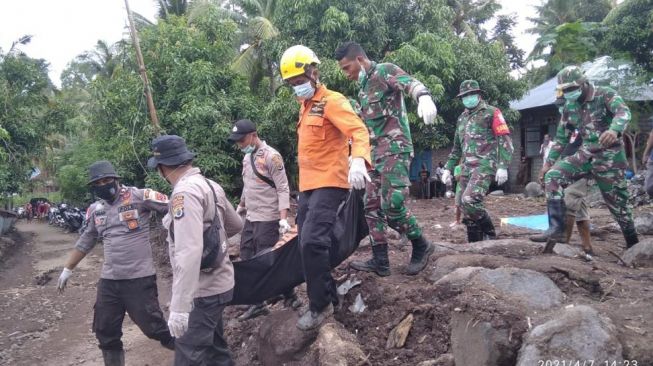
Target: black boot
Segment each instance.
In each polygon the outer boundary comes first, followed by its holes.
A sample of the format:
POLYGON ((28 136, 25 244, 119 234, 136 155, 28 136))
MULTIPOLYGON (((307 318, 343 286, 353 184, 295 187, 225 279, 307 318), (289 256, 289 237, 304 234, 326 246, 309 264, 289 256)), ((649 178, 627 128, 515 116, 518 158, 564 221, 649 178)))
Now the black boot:
MULTIPOLYGON (((549 240, 549 235, 548 231, 543 232, 545 233, 534 235, 529 237, 530 240, 534 242, 545 243, 549 240)), ((566 240, 564 231, 563 233, 558 236, 555 237, 558 242, 562 242, 566 240)), ((548 215, 548 219, 549 229, 553 226, 551 221, 551 217, 552 216, 548 215)))
POLYGON ((124 350, 102 350, 102 353, 105 366, 125 366, 124 350))
POLYGON ((473 220, 466 218, 462 220, 465 225, 466 225, 468 242, 469 243, 477 242, 483 240, 483 233, 478 223, 473 220))
POLYGON ((630 248, 639 243, 638 236, 633 220, 629 222, 624 224, 620 223, 621 229, 626 242, 627 248, 630 248))
POLYGON ((243 321, 255 318, 259 316, 265 315, 269 314, 269 311, 267 307, 264 303, 260 303, 260 304, 251 305, 246 312, 239 316, 238 319, 239 321, 243 321))
POLYGON ((415 275, 422 271, 428 263, 428 259, 434 251, 434 246, 422 236, 421 236, 416 239, 411 240, 413 249, 410 262, 406 269, 406 275, 415 275))
POLYGON ((495 228, 489 215, 486 212, 483 217, 477 222, 480 229, 483 235, 483 240, 496 240, 496 235, 495 228))
POLYGON ((373 257, 366 261, 359 261, 355 260, 350 263, 350 267, 356 270, 360 271, 373 272, 382 277, 388 276, 391 274, 390 271, 388 255, 388 244, 379 244, 372 246, 373 257))
POLYGON ((566 207, 563 199, 559 199, 557 200, 548 200, 547 203, 548 213, 550 221, 550 228, 543 234, 547 236, 547 241, 543 253, 551 254, 556 243, 564 238, 565 230, 566 207))

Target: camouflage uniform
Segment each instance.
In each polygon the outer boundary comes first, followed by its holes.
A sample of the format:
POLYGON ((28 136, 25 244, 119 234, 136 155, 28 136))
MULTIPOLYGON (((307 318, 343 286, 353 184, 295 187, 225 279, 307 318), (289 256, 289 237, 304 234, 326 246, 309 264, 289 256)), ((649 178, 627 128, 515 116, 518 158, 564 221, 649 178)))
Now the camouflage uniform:
MULTIPOLYGON (((632 209, 628 202, 627 186, 624 173, 628 165, 621 138, 611 147, 603 147, 599 142, 600 135, 607 130, 615 131, 620 138, 631 118, 630 110, 616 91, 608 87, 596 86, 590 83, 587 90, 587 95, 582 103, 566 103, 563 112, 563 117, 557 129, 556 138, 546 162, 553 166, 545 175, 545 188, 548 201, 562 200, 564 196, 564 188, 585 176, 591 175, 596 182, 610 211, 622 229, 628 245, 634 245, 637 240, 632 217, 632 209), (569 140, 568 130, 578 129, 583 141, 577 152, 556 162, 569 140)), ((587 81, 578 67, 567 67, 558 74, 558 82, 561 89, 583 85, 587 81)))
MULTIPOLYGON (((465 219, 477 222, 487 216, 483 201, 497 169, 506 169, 510 163, 514 149, 510 135, 510 131, 501 112, 498 108, 489 105, 482 100, 475 108, 465 110, 458 119, 453 148, 445 168, 451 172, 463 157, 463 168, 459 183, 462 194, 461 203, 465 219)), ((472 79, 461 83, 459 96, 480 91, 478 83, 472 79)))
POLYGON ((366 216, 372 239, 372 245, 387 244, 385 233, 386 222, 394 229, 405 235, 411 240, 421 237, 422 233, 416 219, 405 206, 405 197, 409 197, 409 168, 413 152, 413 147, 407 114, 402 92, 406 92, 416 101, 420 96, 431 94, 423 84, 406 73, 396 65, 387 63, 373 63, 366 76, 361 82, 361 88, 359 95, 362 116, 369 130, 372 152, 373 170, 369 172, 371 180, 366 189, 366 216))
POLYGON ((357 270, 374 272, 380 276, 390 276, 387 239, 385 234, 386 222, 394 229, 411 241, 412 245, 411 259, 405 273, 409 275, 416 275, 425 267, 429 257, 434 252, 434 246, 425 239, 416 219, 405 206, 405 197, 409 197, 409 166, 413 153, 413 149, 408 119, 402 93, 406 92, 417 101, 421 96, 429 95, 428 88, 395 65, 386 63, 380 64, 373 63, 360 82, 362 87, 359 93, 360 105, 360 114, 365 122, 369 132, 372 149, 372 169, 369 173, 371 180, 366 187, 365 210, 372 245, 373 257, 367 261, 351 261, 350 266, 357 270))

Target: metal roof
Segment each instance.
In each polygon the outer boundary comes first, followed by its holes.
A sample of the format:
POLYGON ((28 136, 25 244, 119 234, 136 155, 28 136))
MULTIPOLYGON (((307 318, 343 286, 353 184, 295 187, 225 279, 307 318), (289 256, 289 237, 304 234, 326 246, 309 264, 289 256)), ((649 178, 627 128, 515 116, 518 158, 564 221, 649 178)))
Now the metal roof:
POLYGON ((528 91, 521 99, 510 103, 510 108, 517 110, 522 110, 544 106, 553 105, 555 101, 555 89, 557 85, 557 80, 555 76, 542 84, 528 91))

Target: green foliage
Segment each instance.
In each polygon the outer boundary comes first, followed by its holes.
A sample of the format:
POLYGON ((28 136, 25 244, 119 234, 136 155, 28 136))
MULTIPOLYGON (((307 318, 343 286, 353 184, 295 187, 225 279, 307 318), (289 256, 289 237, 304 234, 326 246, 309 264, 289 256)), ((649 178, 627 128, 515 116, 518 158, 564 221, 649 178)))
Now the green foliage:
POLYGON ((653 0, 626 0, 620 5, 608 14, 603 23, 609 29, 606 33, 602 45, 603 51, 614 56, 631 60, 643 67, 652 74, 653 72, 653 0))
MULTIPOLYGON (((296 126, 299 106, 288 87, 279 85, 277 66, 281 53, 292 44, 303 44, 315 50, 321 59, 320 80, 331 88, 351 97, 357 95, 357 85, 344 77, 332 55, 339 44, 350 39, 361 43, 372 59, 396 63, 428 86, 437 102, 440 114, 437 125, 427 127, 417 118, 415 102, 407 100, 413 136, 418 149, 444 146, 452 135, 455 121, 464 108, 455 97, 461 80, 472 78, 478 79, 491 102, 501 107, 510 121, 515 121, 516 115, 508 110, 508 101, 520 97, 525 85, 511 78, 505 42, 489 42, 479 26, 492 17, 497 8, 496 1, 483 2, 486 6, 474 9, 479 1, 448 2, 444 0, 373 0, 366 2, 338 0, 233 0, 218 6, 211 0, 197 0, 181 13, 169 11, 174 1, 161 2, 169 12, 154 25, 140 24, 140 41, 163 133, 182 135, 192 150, 198 153, 196 164, 210 177, 219 181, 233 198, 240 193, 242 153, 226 140, 236 119, 249 118, 256 122, 260 136, 282 153, 291 183, 291 189, 296 189, 298 176, 296 126), (464 23, 473 30, 474 36, 461 37, 456 28, 464 23), (251 45, 247 52, 239 53, 242 43, 251 45)), ((168 193, 171 188, 158 175, 143 168, 150 151, 149 145, 154 133, 149 121, 141 83, 131 45, 124 47, 107 47, 106 57, 93 60, 119 60, 109 73, 102 67, 91 67, 90 58, 78 59, 71 65, 61 98, 74 105, 75 118, 65 113, 64 131, 75 125, 75 135, 68 137, 55 162, 58 182, 62 187, 62 194, 69 199, 85 191, 86 168, 96 159, 112 160, 126 184, 147 185, 168 193)))

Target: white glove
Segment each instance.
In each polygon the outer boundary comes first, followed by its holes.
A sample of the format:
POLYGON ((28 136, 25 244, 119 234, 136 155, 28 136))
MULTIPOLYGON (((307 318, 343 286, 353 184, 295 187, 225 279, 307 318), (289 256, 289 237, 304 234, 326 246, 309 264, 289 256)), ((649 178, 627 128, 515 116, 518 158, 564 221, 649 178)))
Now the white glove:
POLYGON ((282 236, 283 235, 289 231, 290 231, 291 227, 286 219, 282 219, 280 220, 279 221, 279 232, 282 236))
POLYGON ((236 209, 236 213, 239 215, 241 215, 245 214, 247 210, 245 206, 238 205, 236 209))
POLYGON ((61 294, 64 290, 66 286, 68 280, 72 275, 73 271, 67 268, 65 266, 58 280, 58 283, 57 288, 61 294))
POLYGON ((371 181, 367 171, 366 164, 365 160, 360 157, 353 158, 350 168, 348 180, 354 189, 365 189, 367 182, 371 181))
POLYGON ((500 169, 498 169, 496 173, 496 181, 498 185, 502 185, 504 183, 508 180, 508 177, 507 170, 502 168, 500 169))
POLYGON ((180 313, 171 311, 168 321, 168 325, 171 335, 176 338, 180 338, 188 329, 189 313, 180 313))
POLYGON ((418 102, 418 116, 423 118, 425 124, 430 125, 434 122, 437 115, 437 108, 432 99, 430 95, 424 95, 419 97, 418 102))
POLYGON ((447 184, 451 184, 451 171, 447 169, 444 169, 441 177, 442 183, 447 184))

